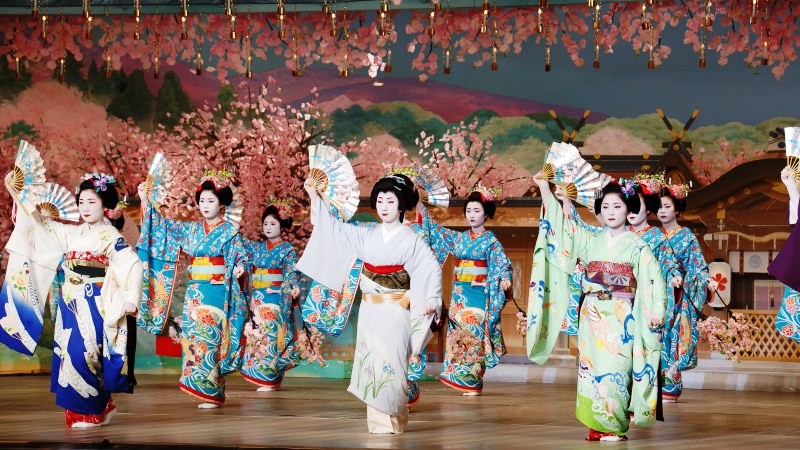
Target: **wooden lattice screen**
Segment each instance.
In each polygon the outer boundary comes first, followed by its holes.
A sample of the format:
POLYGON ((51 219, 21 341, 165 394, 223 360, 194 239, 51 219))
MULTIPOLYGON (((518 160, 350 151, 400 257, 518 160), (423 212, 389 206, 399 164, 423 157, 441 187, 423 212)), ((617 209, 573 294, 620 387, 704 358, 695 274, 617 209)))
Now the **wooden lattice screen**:
POLYGON ((758 331, 754 338, 756 342, 755 348, 751 355, 741 355, 739 359, 746 360, 761 360, 795 362, 800 361, 800 343, 781 335, 778 331, 775 326, 777 311, 763 310, 731 310, 732 313, 741 313, 746 321, 756 326, 758 331))

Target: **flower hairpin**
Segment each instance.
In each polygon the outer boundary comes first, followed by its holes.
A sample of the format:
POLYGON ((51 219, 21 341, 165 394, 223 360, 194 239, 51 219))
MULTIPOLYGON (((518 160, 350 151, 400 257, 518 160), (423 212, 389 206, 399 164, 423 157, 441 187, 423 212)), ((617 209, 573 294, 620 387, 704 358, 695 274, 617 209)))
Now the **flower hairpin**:
POLYGON ((97 193, 102 191, 106 191, 109 185, 116 184, 116 180, 114 176, 103 173, 92 172, 94 173, 86 173, 81 177, 81 181, 91 181, 97 193))
POLYGON ((278 214, 280 219, 284 220, 291 217, 293 202, 290 200, 271 199, 267 202, 267 206, 274 206, 278 210, 278 214))
POLYGON ((220 190, 230 186, 232 182, 233 171, 227 170, 205 170, 200 180, 197 190, 200 191, 203 183, 210 181, 214 184, 215 190, 219 191, 220 190))
POLYGON ((123 216, 125 210, 128 206, 128 202, 124 201, 119 201, 114 209, 109 209, 105 211, 105 216, 110 219, 116 220, 123 216))
POLYGON ((642 188, 642 192, 646 195, 659 195, 665 184, 665 180, 663 174, 651 174, 639 173, 634 177, 634 181, 642 188))
POLYGON ((635 189, 634 187, 636 183, 633 180, 629 179, 620 178, 618 181, 622 193, 628 198, 636 195, 635 189))
POLYGON ((686 184, 671 184, 666 186, 670 193, 673 198, 678 199, 686 199, 688 195, 689 189, 690 191, 690 186, 686 184))
POLYGON ((475 192, 479 193, 483 202, 489 201, 493 201, 497 200, 501 192, 498 188, 484 186, 479 182, 469 193, 475 192))

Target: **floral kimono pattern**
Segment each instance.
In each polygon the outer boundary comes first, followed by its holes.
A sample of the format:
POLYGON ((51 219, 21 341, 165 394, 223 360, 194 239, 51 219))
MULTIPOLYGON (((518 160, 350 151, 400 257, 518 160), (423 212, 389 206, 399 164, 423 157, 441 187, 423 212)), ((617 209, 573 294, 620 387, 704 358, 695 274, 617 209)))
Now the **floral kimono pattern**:
POLYGON ((665 382, 663 390, 665 397, 678 398, 682 391, 682 382, 681 371, 693 369, 697 364, 697 344, 699 337, 697 322, 699 314, 707 300, 708 267, 697 239, 689 228, 679 227, 670 231, 663 230, 680 266, 680 272, 685 273, 682 288, 675 291, 674 304, 670 326, 665 332, 665 352, 669 354, 663 358, 665 382))
POLYGON ((224 402, 224 375, 239 369, 241 362, 241 339, 247 312, 247 303, 233 274, 236 265, 247 265, 247 256, 237 227, 225 221, 211 228, 204 222, 183 222, 164 218, 148 203, 143 216, 141 233, 138 245, 139 256, 146 264, 146 278, 140 306, 139 326, 150 332, 158 334, 163 330, 171 301, 179 252, 184 252, 193 258, 188 270, 190 275, 183 308, 181 344, 183 350, 182 371, 179 384, 182 390, 206 402, 220 404, 224 402))
POLYGON ((429 238, 431 248, 438 252, 448 251, 458 259, 448 319, 448 338, 440 380, 455 389, 466 391, 481 391, 483 386, 483 376, 486 370, 494 367, 505 352, 500 325, 500 315, 506 300, 505 295, 500 286, 502 280, 510 281, 512 276, 511 264, 501 244, 490 230, 475 236, 471 236, 471 231, 457 232, 436 224, 425 209, 422 218, 422 227, 429 238))
POLYGON ((132 392, 128 360, 128 339, 127 319, 123 312, 124 302, 136 304, 140 295, 142 270, 141 262, 116 228, 108 224, 68 226, 48 219, 41 223, 21 211, 17 215, 14 232, 6 248, 11 256, 0 296, 0 340, 11 348, 26 354, 32 353, 40 336, 44 300, 51 290, 55 322, 53 358, 50 389, 56 396, 56 404, 67 410, 68 426, 72 417, 80 417, 79 421, 100 423, 111 404, 111 392, 132 392))
POLYGON ((797 261, 800 254, 800 228, 792 221, 796 221, 797 212, 800 208, 800 204, 796 205, 790 205, 789 223, 793 226, 793 230, 776 257, 769 266, 768 273, 786 285, 782 303, 776 318, 776 326, 781 335, 800 342, 800 291, 800 273, 797 269, 797 261))
POLYGON ((776 327, 781 335, 792 339, 800 343, 800 293, 788 286, 785 289, 782 303, 776 318, 776 327))
POLYGON ((295 366, 299 360, 299 351, 295 346, 295 328, 291 292, 292 288, 298 286, 298 275, 294 268, 298 258, 294 248, 288 241, 281 242, 270 248, 267 242, 244 240, 252 267, 250 274, 250 320, 245 326, 246 344, 241 371, 245 380, 260 386, 280 386, 285 371, 295 366))
POLYGON ((634 233, 628 232, 612 237, 609 231, 593 234, 566 218, 554 198, 543 207, 535 250, 529 297, 526 347, 529 358, 539 365, 547 361, 557 339, 569 304, 569 279, 574 270, 577 258, 587 262, 586 276, 581 285, 585 298, 580 311, 578 336, 579 356, 578 396, 576 406, 576 417, 591 429, 604 433, 625 434, 632 419, 636 426, 650 426, 655 422, 658 393, 658 369, 666 304, 666 287, 661 269, 649 245, 634 233))

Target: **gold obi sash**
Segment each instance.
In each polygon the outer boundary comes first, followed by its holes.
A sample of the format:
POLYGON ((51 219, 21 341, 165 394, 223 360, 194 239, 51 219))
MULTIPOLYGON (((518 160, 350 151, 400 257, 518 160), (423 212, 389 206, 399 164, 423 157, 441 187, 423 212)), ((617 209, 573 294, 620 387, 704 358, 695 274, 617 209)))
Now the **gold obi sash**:
POLYGON ((488 275, 488 266, 486 260, 478 260, 458 259, 455 270, 455 282, 465 282, 470 283, 474 282, 478 283, 482 283, 486 282, 488 275))
POLYGON ((251 287, 254 289, 262 289, 279 290, 283 282, 283 278, 282 269, 278 268, 255 268, 255 269, 251 276, 251 287))
POLYGON ((378 294, 363 294, 362 299, 365 303, 376 304, 386 304, 395 303, 405 309, 410 309, 410 299, 407 291, 402 292, 394 292, 378 294))
POLYGON ((190 280, 201 280, 215 282, 223 282, 227 269, 224 257, 220 256, 214 257, 193 257, 188 268, 190 280))
POLYGON ((362 299, 365 303, 376 304, 384 304, 395 303, 405 309, 410 309, 410 298, 408 294, 408 289, 410 289, 410 277, 402 265, 392 266, 374 266, 364 262, 364 267, 361 274, 384 288, 402 290, 398 291, 378 294, 363 294, 362 299))

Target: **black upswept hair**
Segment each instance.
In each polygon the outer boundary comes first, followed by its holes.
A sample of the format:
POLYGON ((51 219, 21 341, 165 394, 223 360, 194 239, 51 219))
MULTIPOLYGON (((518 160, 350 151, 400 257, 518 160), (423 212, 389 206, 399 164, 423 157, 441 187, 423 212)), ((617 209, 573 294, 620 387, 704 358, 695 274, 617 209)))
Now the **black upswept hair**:
POLYGON ((396 195, 398 199, 398 208, 400 212, 400 221, 403 221, 405 211, 408 211, 415 207, 416 203, 415 199, 419 200, 419 194, 415 194, 415 190, 413 182, 407 176, 400 174, 395 174, 382 178, 373 186, 370 198, 370 205, 372 209, 376 209, 377 200, 378 194, 390 192, 396 195))
POLYGON ((275 205, 270 205, 265 208, 262 214, 261 220, 262 224, 266 217, 271 216, 275 218, 279 223, 281 229, 286 229, 291 228, 293 221, 294 220, 290 217, 283 219, 280 216, 278 209, 275 205))
POLYGON ((686 198, 678 199, 674 197, 674 196, 668 188, 664 187, 661 191, 659 199, 663 197, 667 197, 671 199, 674 205, 676 211, 681 212, 685 212, 687 205, 686 198))
POLYGON ((225 187, 218 190, 214 184, 211 180, 207 180, 202 183, 198 188, 195 194, 195 198, 196 204, 199 204, 199 200, 201 192, 207 190, 212 192, 218 199, 221 205, 226 206, 226 207, 231 205, 233 198, 233 190, 229 187, 225 187))
MULTIPOLYGON (((100 197, 103 207, 109 210, 113 210, 117 207, 119 200, 119 194, 114 184, 108 183, 106 185, 106 189, 98 191, 91 178, 81 182, 78 188, 77 198, 80 199, 80 195, 84 191, 90 190, 96 193, 100 197)), ((120 216, 118 219, 112 219, 107 217, 113 226, 119 230, 123 229, 124 223, 124 216, 120 216)))
POLYGON ((616 194, 621 198, 626 205, 628 213, 639 214, 641 204, 638 195, 627 195, 623 193, 621 187, 618 183, 612 182, 606 185, 602 190, 602 196, 595 200, 594 210, 596 215, 600 215, 601 209, 602 201, 605 196, 611 194, 616 194))
POLYGON ((467 205, 472 202, 476 202, 481 203, 484 210, 485 215, 489 218, 493 218, 496 211, 496 203, 492 200, 488 200, 484 201, 480 193, 481 192, 471 192, 465 201, 463 209, 465 215, 466 213, 467 205))

